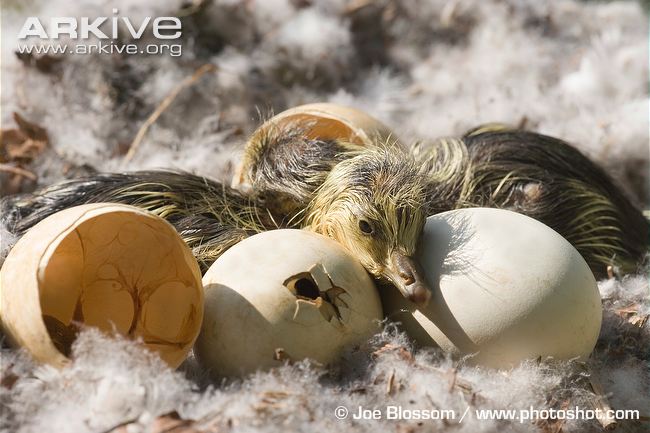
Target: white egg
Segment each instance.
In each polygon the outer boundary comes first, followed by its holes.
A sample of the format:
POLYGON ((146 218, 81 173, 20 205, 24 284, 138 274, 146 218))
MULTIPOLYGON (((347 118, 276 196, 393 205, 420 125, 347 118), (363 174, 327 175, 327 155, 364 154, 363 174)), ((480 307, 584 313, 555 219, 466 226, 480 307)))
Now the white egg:
POLYGON ((551 228, 529 217, 505 210, 474 208, 445 212, 428 218, 420 241, 418 257, 433 291, 429 304, 421 309, 406 300, 392 287, 382 291, 382 299, 387 316, 392 320, 402 322, 405 331, 422 346, 438 345, 445 350, 457 354, 470 355, 470 362, 493 367, 508 367, 525 359, 551 356, 559 359, 586 358, 594 348, 599 334, 602 315, 601 301, 594 277, 585 261, 571 244, 551 228))
POLYGON ((382 317, 381 303, 375 285, 360 263, 337 243, 321 235, 299 230, 274 230, 250 237, 226 251, 211 267, 204 276, 205 302, 204 322, 194 350, 197 358, 202 365, 217 376, 235 376, 280 365, 286 359, 293 361, 309 358, 324 364, 336 362, 344 350, 363 342, 377 331, 382 317))
POLYGON ((162 359, 175 368, 186 358, 199 332, 203 308, 201 276, 198 264, 174 227, 161 218, 135 207, 108 203, 99 203, 73 207, 53 214, 32 227, 11 250, 0 271, 0 316, 4 330, 14 344, 24 347, 36 360, 60 367, 68 363, 67 356, 79 326, 93 326, 110 333, 117 332, 127 337, 143 339, 145 346, 159 354, 162 359))

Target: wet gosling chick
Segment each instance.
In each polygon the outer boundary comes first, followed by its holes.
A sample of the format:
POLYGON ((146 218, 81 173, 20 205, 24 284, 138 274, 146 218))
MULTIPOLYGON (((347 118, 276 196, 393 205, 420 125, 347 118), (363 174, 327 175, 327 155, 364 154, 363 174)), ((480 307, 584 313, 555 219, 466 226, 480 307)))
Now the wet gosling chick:
POLYGON ((429 286, 414 257, 427 214, 426 208, 427 196, 427 179, 420 172, 415 160, 403 150, 392 146, 369 149, 336 165, 316 192, 306 209, 303 227, 332 238, 340 243, 359 259, 369 273, 376 277, 393 283, 404 296, 416 303, 425 304, 430 296, 429 286))
POLYGON ((399 288, 405 296, 417 303, 425 303, 431 295, 428 286, 413 256, 426 218, 426 178, 419 173, 415 160, 402 150, 395 148, 379 148, 362 152, 335 165, 311 195, 306 209, 300 218, 291 219, 283 225, 277 224, 269 211, 253 197, 202 177, 180 172, 155 171, 115 174, 103 174, 56 184, 32 195, 4 200, 3 207, 11 212, 8 227, 11 232, 21 234, 39 221, 60 210, 85 203, 104 202, 122 203, 140 207, 164 218, 174 226, 189 245, 204 271, 226 250, 249 235, 274 228, 304 228, 327 236, 339 242, 353 254, 373 276, 389 281, 399 288))

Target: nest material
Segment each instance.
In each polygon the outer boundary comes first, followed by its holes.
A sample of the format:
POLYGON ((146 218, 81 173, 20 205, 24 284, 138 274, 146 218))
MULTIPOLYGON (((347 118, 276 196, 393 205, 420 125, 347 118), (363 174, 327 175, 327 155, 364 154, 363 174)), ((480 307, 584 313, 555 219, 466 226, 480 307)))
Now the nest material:
POLYGON ((347 354, 343 364, 330 369, 304 362, 279 368, 212 388, 191 358, 179 372, 169 369, 159 359, 132 342, 111 338, 92 329, 82 331, 73 348, 73 363, 65 370, 52 370, 34 365, 29 359, 11 351, 3 351, 1 401, 5 410, 1 428, 8 432, 55 431, 85 432, 166 431, 161 426, 174 427, 180 432, 204 432, 227 430, 268 432, 350 430, 373 433, 379 430, 481 432, 600 432, 604 428, 597 420, 481 421, 471 414, 459 425, 458 418, 467 409, 503 409, 524 410, 532 406, 538 409, 579 407, 589 409, 608 404, 615 409, 638 409, 642 417, 639 421, 620 420, 615 424, 618 432, 640 433, 646 431, 650 422, 649 372, 643 363, 650 359, 645 342, 650 341, 648 284, 646 278, 602 281, 599 285, 604 300, 605 316, 599 344, 587 365, 575 362, 531 361, 505 372, 468 366, 451 360, 437 350, 414 350, 407 338, 390 327, 362 347, 347 354), (406 408, 449 409, 457 411, 456 421, 380 420, 361 423, 334 418, 336 406, 380 408, 390 404, 406 408), (606 399, 593 389, 592 380, 601 385, 606 399))
MULTIPOLYGON (((195 62, 170 62, 167 57, 81 56, 42 60, 52 67, 22 66, 8 51, 2 61, 4 114, 19 111, 48 129, 53 146, 27 166, 26 191, 39 184, 49 184, 93 167, 104 172, 174 164, 205 175, 227 177, 232 147, 244 141, 243 131, 253 130, 257 111, 325 99, 360 107, 421 139, 459 133, 473 124, 497 119, 513 123, 525 118, 532 128, 573 141, 620 179, 640 199, 647 197, 647 19, 636 2, 459 1, 321 3, 317 2, 248 2, 195 2, 183 12, 184 40, 192 58, 215 60, 222 73, 211 74, 176 99, 148 133, 131 165, 123 167, 121 149, 126 149, 146 117, 181 79, 195 71, 195 62), (302 86, 287 78, 298 75, 302 86), (312 25, 297 27, 309 17, 312 25), (95 103, 89 111, 88 94, 95 103)), ((450 364, 443 358, 416 353, 424 365, 444 371, 471 394, 459 393, 436 374, 425 375, 390 356, 403 350, 385 350, 379 353, 372 368, 354 363, 344 375, 331 378, 316 367, 297 365, 199 393, 200 373, 189 369, 190 382, 126 341, 102 339, 102 335, 83 332, 74 349, 74 367, 61 373, 39 368, 13 351, 2 352, 2 430, 7 432, 56 431, 106 431, 125 422, 135 431, 147 429, 157 416, 177 411, 182 418, 200 420, 223 430, 287 431, 341 430, 350 427, 331 417, 335 405, 417 400, 443 408, 454 404, 492 402, 497 409, 535 405, 542 408, 557 382, 571 396, 581 392, 571 386, 570 372, 532 364, 503 375, 493 371, 475 371, 450 364)), ((595 370, 614 408, 649 408, 647 273, 639 277, 600 282, 607 313, 600 342, 594 355, 595 370)), ((357 430, 516 431, 531 432, 532 424, 464 422, 462 426, 440 423, 422 426, 414 422, 354 425, 357 430)), ((9 0, 3 10, 3 34, 16 35, 26 15, 37 15, 9 0)), ((168 14, 183 2, 171 0, 121 5, 122 16, 137 10, 153 16, 168 14)), ((111 13, 111 5, 100 6, 78 2, 64 4, 71 17, 111 13)), ((565 432, 601 431, 595 422, 569 422, 558 426, 565 432)), ((642 422, 620 422, 618 432, 647 432, 648 419, 642 422)), ((11 241, 9 233, 1 231, 2 249, 11 241)), ((400 348, 404 340, 390 341, 400 348)), ((39 12, 47 15, 48 3, 39 12)))

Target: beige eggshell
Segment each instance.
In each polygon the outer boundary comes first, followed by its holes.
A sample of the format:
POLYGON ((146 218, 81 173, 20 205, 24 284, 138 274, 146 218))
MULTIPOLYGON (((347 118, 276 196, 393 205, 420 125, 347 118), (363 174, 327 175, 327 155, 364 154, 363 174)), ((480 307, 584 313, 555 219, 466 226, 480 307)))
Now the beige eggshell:
POLYGON ((492 367, 509 367, 525 359, 551 356, 559 359, 586 358, 592 352, 599 334, 602 315, 601 301, 594 277, 585 261, 573 246, 555 231, 532 218, 506 210, 475 208, 447 212, 428 217, 420 243, 418 258, 432 287, 432 297, 427 307, 420 309, 406 300, 392 286, 381 293, 386 315, 392 320, 402 322, 405 331, 422 346, 437 345, 454 354, 472 354, 471 362, 492 367))
POLYGON ((381 303, 374 283, 361 264, 337 243, 318 234, 299 230, 275 230, 256 235, 244 240, 224 253, 204 275, 205 301, 204 323, 193 352, 201 364, 217 376, 237 376, 281 365, 284 359, 296 361, 307 358, 326 364, 337 361, 343 350, 362 342, 379 330, 379 323, 382 317, 381 303))
MULTIPOLYGON (((263 124, 254 132, 249 141, 253 141, 270 128, 281 128, 287 125, 296 124, 310 128, 304 132, 307 138, 326 140, 338 139, 362 146, 374 146, 377 140, 382 143, 396 140, 395 134, 386 126, 378 120, 364 112, 353 108, 331 103, 313 103, 298 106, 284 111, 274 116, 263 124)), ((247 186, 246 174, 248 162, 244 159, 237 169, 232 182, 233 187, 247 186)))
POLYGON ((74 338, 78 325, 94 326, 107 332, 115 331, 131 338, 141 338, 148 348, 159 353, 162 359, 175 368, 184 360, 199 332, 203 309, 203 294, 199 267, 191 252, 172 226, 164 220, 135 207, 115 204, 87 204, 58 212, 38 223, 23 236, 9 253, 0 271, 0 317, 3 328, 13 343, 26 349, 36 360, 60 367, 69 363, 66 354, 74 338))

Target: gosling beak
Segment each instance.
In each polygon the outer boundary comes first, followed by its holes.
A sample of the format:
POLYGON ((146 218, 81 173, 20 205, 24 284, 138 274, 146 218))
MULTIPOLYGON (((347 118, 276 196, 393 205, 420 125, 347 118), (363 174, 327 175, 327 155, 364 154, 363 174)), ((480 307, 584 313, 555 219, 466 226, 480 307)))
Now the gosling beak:
POLYGON ((427 281, 419 265, 415 259, 398 252, 392 252, 390 258, 390 265, 386 276, 399 290, 405 298, 421 306, 426 306, 431 296, 431 292, 427 281))

